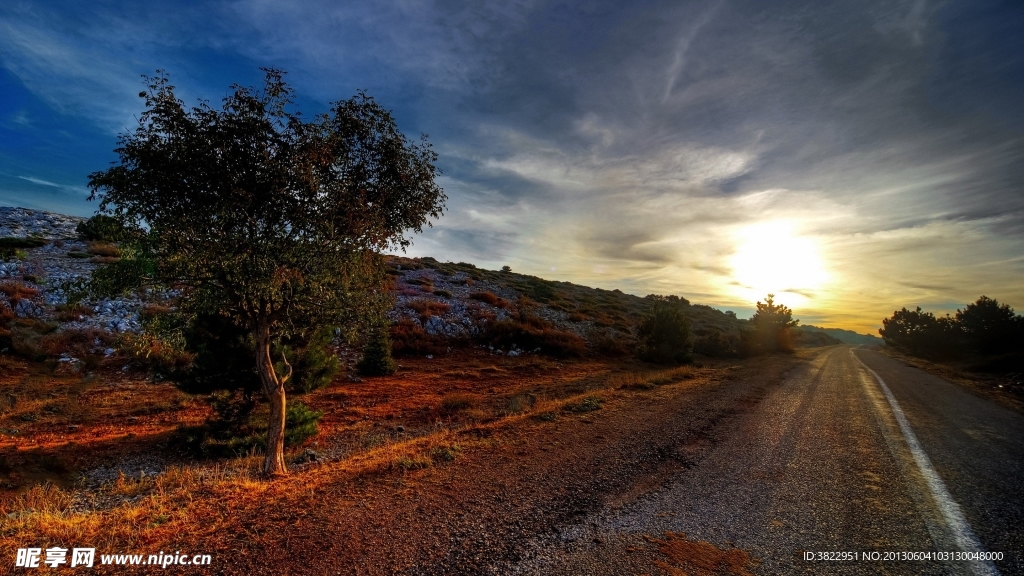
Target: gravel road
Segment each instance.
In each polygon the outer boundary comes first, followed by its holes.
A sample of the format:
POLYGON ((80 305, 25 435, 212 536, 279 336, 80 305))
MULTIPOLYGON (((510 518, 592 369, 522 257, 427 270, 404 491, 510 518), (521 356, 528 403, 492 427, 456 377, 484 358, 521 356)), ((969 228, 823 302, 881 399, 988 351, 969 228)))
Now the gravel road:
MULTIPOLYGON (((738 410, 727 431, 706 445, 678 446, 679 452, 691 451, 691 465, 677 472, 668 484, 620 508, 607 507, 525 545, 527 551, 519 562, 493 566, 494 574, 634 574, 658 572, 639 548, 650 549, 652 538, 670 552, 673 542, 708 543, 720 550, 741 550, 753 560, 730 573, 785 574, 1024 574, 1024 417, 943 380, 868 350, 836 347, 795 370, 749 410, 738 410), (884 560, 888 552, 959 552, 970 551, 1003 552, 1003 561, 899 560, 884 560), (805 561, 806 552, 854 552, 857 561, 805 561), (883 559, 864 559, 864 552, 878 552, 883 559)), ((698 563, 689 567, 689 573, 703 573, 698 563)), ((679 549, 694 551, 701 547, 688 544, 679 549)))

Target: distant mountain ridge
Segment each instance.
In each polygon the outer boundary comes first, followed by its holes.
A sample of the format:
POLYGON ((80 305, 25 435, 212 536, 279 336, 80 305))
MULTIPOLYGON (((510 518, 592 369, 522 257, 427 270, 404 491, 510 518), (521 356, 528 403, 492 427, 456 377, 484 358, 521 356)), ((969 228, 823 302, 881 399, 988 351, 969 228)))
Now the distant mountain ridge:
POLYGON ((880 337, 867 334, 860 334, 850 330, 831 328, 823 328, 811 325, 800 325, 800 328, 809 331, 813 331, 822 332, 844 343, 854 345, 882 345, 883 341, 880 337))

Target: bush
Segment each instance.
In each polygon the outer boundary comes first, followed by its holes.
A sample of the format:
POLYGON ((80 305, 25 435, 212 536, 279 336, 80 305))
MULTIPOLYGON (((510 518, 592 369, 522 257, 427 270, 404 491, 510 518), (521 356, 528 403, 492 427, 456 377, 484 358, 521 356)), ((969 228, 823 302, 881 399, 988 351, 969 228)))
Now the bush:
POLYGON ((129 229, 124 226, 121 221, 114 217, 100 214, 97 214, 78 224, 76 228, 76 233, 83 239, 89 241, 115 242, 125 240, 130 236, 129 229))
POLYGON ((691 361, 692 346, 689 321, 678 304, 655 299, 651 313, 642 320, 638 327, 638 335, 641 343, 640 352, 641 358, 647 361, 659 363, 685 363, 691 361))
POLYGON ((594 396, 589 396, 576 403, 565 404, 565 410, 569 412, 578 413, 586 413, 602 409, 603 400, 594 396))
POLYGON ((612 332, 601 336, 594 342, 594 346, 597 351, 604 356, 609 357, 618 357, 627 355, 633 352, 633 344, 630 339, 623 335, 612 332))
POLYGON ((459 445, 455 444, 447 445, 434 447, 430 451, 430 456, 434 461, 443 462, 449 462, 454 460, 461 449, 459 445))
POLYGON ((401 318, 390 325, 389 332, 393 355, 421 355, 441 353, 447 349, 448 343, 442 337, 428 334, 417 321, 407 318, 401 318))
MULTIPOLYGON (((198 314, 179 328, 184 341, 183 349, 195 356, 188 371, 175 375, 179 388, 190 393, 208 393, 218 390, 242 390, 250 394, 261 390, 262 385, 254 365, 254 350, 251 334, 225 317, 213 314, 198 314)), ((326 386, 332 381, 340 369, 340 363, 330 348, 334 333, 328 326, 286 339, 272 348, 271 355, 281 365, 275 366, 278 374, 284 373, 282 353, 293 366, 293 374, 287 385, 289 392, 304 393, 326 386)), ((178 321, 178 316, 155 307, 148 307, 144 314, 169 325, 159 331, 166 333, 175 330, 170 325, 178 321)), ((147 320, 147 330, 153 329, 155 320, 147 320)))
MULTIPOLYGON (((340 370, 340 361, 330 348, 334 332, 329 326, 312 332, 308 338, 292 338, 280 347, 280 352, 286 355, 293 367, 293 375, 287 384, 290 392, 307 393, 324 387, 330 384, 340 370)), ((275 367, 278 374, 286 372, 283 363, 275 367)))
POLYGON ((121 255, 121 250, 115 245, 111 243, 94 241, 87 244, 87 253, 97 256, 113 258, 119 258, 121 255))
MULTIPOLYGON (((198 394, 226 390, 231 391, 240 390, 247 394, 257 393, 262 387, 253 362, 254 350, 250 334, 223 316, 212 314, 199 314, 183 322, 181 329, 185 349, 195 355, 190 369, 176 378, 177 386, 185 392, 198 394)), ((167 322, 172 322, 173 315, 162 315, 151 309, 146 314, 153 314, 157 317, 163 316, 167 322)))
POLYGON ((104 348, 114 341, 113 335, 106 331, 93 328, 89 329, 61 330, 51 333, 40 338, 38 344, 40 349, 49 356, 55 357, 64 354, 77 358, 82 359, 91 354, 102 354, 104 348), (98 347, 102 350, 95 351, 98 347))
POLYGON ((26 358, 37 361, 44 361, 47 357, 47 353, 40 345, 40 340, 57 329, 58 325, 34 319, 13 319, 8 335, 2 339, 9 339, 9 347, 16 353, 26 358))
POLYGON ((468 409, 473 407, 478 398, 470 394, 460 393, 452 393, 444 396, 441 401, 441 409, 445 412, 455 412, 468 409))
POLYGON ((474 292, 469 294, 469 298, 500 308, 508 308, 509 305, 507 301, 488 291, 484 291, 482 292, 474 292))
POLYGON ((62 304, 57 306, 56 307, 56 318, 62 322, 68 322, 78 320, 80 317, 91 316, 95 313, 92 308, 79 304, 62 304))
MULTIPOLYGON (((266 418, 255 416, 258 403, 253 395, 238 390, 231 392, 219 391, 211 395, 210 402, 215 415, 203 426, 181 427, 171 440, 171 446, 190 456, 212 458, 243 456, 259 450, 265 445, 266 418)), ((286 407, 285 446, 290 447, 298 446, 318 433, 318 423, 324 413, 312 410, 300 402, 291 402, 286 407)))
POLYGON ((318 433, 318 423, 324 412, 311 410, 301 402, 292 402, 287 405, 286 412, 285 446, 296 446, 301 444, 318 433))
POLYGON ((451 307, 445 303, 427 299, 417 299, 409 302, 407 306, 419 314, 421 321, 426 321, 429 317, 437 315, 442 315, 450 311, 451 307))
POLYGON ((482 341, 487 345, 506 350, 517 348, 528 351, 538 350, 543 353, 555 356, 582 356, 586 351, 586 342, 579 336, 574 333, 554 328, 550 323, 538 317, 520 314, 520 318, 493 322, 487 325, 481 337, 482 341))
POLYGON ((739 355, 741 344, 738 336, 734 334, 728 335, 715 328, 710 328, 704 330, 699 333, 694 340, 693 351, 704 356, 715 357, 733 357, 739 355))
POLYGON ((115 348, 128 356, 134 366, 154 375, 159 379, 168 379, 177 380, 192 367, 195 355, 153 334, 147 333, 140 334, 124 333, 117 337, 113 344, 115 348))
POLYGON ((37 237, 4 237, 0 239, 0 258, 7 259, 17 256, 21 249, 39 247, 45 245, 47 241, 45 239, 37 237))
POLYGON ((357 364, 357 369, 361 374, 371 376, 383 376, 392 374, 398 369, 392 354, 390 337, 386 325, 371 327, 362 357, 357 364))

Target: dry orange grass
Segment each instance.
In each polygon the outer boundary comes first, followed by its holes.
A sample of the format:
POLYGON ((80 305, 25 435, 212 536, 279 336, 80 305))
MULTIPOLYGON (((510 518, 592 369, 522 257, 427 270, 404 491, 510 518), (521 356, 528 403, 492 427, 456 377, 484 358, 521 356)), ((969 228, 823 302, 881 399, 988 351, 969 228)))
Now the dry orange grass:
POLYGON ((658 386, 695 378, 701 374, 701 369, 687 365, 671 369, 644 371, 636 371, 612 375, 609 379, 609 386, 616 388, 635 389, 651 389, 658 386))
POLYGON ((115 244, 104 242, 89 242, 87 245, 87 252, 95 256, 103 258, 119 258, 121 254, 120 250, 115 244))
MULTIPOLYGON (((156 476, 122 477, 98 489, 62 488, 50 484, 33 487, 24 494, 0 502, 0 551, 21 546, 88 545, 107 550, 147 550, 202 541, 226 542, 220 535, 241 515, 321 491, 347 491, 355 479, 375 474, 420 474, 420 469, 458 464, 462 454, 501 441, 495 431, 512 426, 547 426, 544 421, 562 417, 601 418, 600 406, 584 415, 574 407, 590 400, 606 407, 637 392, 621 391, 622 375, 611 374, 609 364, 587 361, 564 365, 545 358, 498 359, 481 353, 457 358, 463 377, 453 378, 447 363, 410 358, 406 368, 395 376, 369 379, 359 384, 336 385, 305 397, 312 408, 328 410, 320 440, 362 434, 363 444, 354 446, 342 460, 311 462, 285 478, 269 482, 259 476, 260 457, 254 455, 217 464, 173 467, 156 476), (407 425, 414 420, 401 416, 415 414, 422 419, 418 437, 396 436, 372 424, 396 418, 407 425), (472 397, 474 404, 451 417, 432 420, 442 413, 443 398, 472 397), (531 398, 513 410, 508 407, 511 398, 531 398)), ((163 387, 140 383, 136 386, 100 386, 83 394, 97 412, 116 418, 133 403, 163 387)), ((644 378, 678 381, 700 375, 704 369, 682 368, 644 372, 644 378)), ((82 428, 81 434, 106 425, 99 423, 82 428)), ((135 423, 120 430, 135 430, 135 423)), ((199 408, 188 406, 189 414, 199 408)))

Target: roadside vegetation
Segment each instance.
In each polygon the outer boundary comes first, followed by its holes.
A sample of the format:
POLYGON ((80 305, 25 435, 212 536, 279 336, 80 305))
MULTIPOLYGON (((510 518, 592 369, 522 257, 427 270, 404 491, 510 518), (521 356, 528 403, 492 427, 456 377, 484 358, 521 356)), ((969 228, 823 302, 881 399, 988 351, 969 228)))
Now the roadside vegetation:
POLYGON ((905 353, 933 360, 971 360, 977 363, 979 368, 988 368, 994 370, 1021 368, 1022 354, 1024 350, 1024 317, 1017 315, 1011 307, 986 296, 981 296, 978 300, 958 310, 955 314, 938 317, 918 307, 914 310, 902 309, 894 312, 893 316, 883 320, 883 327, 879 331, 887 345, 905 353))
POLYGON ((883 326, 879 331, 888 349, 940 374, 989 393, 998 392, 998 397, 1009 397, 1016 407, 1024 406, 1024 316, 1016 314, 1010 306, 983 295, 979 299, 950 315, 939 316, 918 307, 913 310, 903 308, 894 312, 892 316, 883 320, 883 326))

